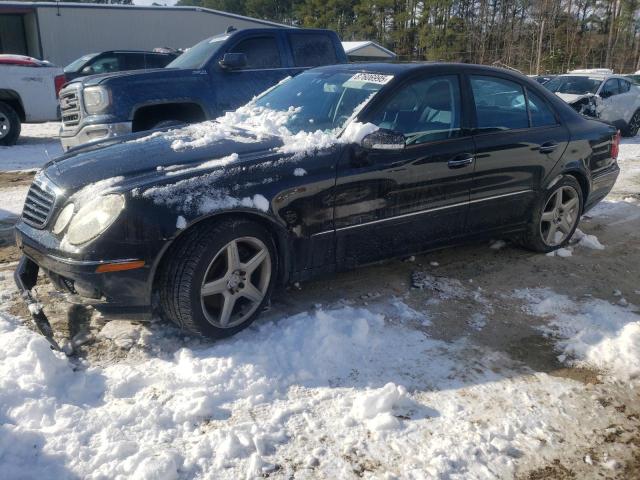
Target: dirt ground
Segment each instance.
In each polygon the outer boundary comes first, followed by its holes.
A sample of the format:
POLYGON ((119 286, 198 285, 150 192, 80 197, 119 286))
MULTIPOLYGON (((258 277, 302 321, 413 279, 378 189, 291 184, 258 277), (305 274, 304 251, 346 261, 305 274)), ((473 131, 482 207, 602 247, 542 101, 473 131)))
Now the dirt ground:
MULTIPOLYGON (((640 391, 621 383, 604 382, 604 373, 585 368, 570 368, 560 363, 552 341, 537 329, 542 319, 528 314, 510 293, 517 289, 548 287, 555 292, 574 298, 592 297, 618 303, 622 295, 630 304, 640 305, 640 209, 633 199, 640 200, 640 194, 624 190, 613 196, 628 202, 616 204, 616 209, 605 209, 604 214, 584 217, 580 227, 585 233, 595 235, 607 249, 603 251, 577 247, 571 257, 563 258, 534 254, 509 243, 504 248, 492 249, 485 243, 444 250, 336 275, 278 292, 267 315, 292 314, 318 305, 329 306, 338 304, 367 305, 381 298, 399 297, 418 312, 429 304, 430 336, 447 341, 469 338, 476 344, 502 353, 524 372, 542 372, 571 379, 580 384, 585 398, 599 403, 602 428, 594 430, 589 444, 567 437, 566 446, 550 464, 539 466, 521 465, 518 479, 586 479, 595 478, 628 479, 640 478, 640 391), (433 303, 429 298, 447 294, 446 279, 457 279, 465 290, 452 301, 433 303), (488 304, 491 309, 491 320, 481 329, 468 328, 469 314, 485 312, 488 304), (436 279, 425 288, 414 288, 419 272, 427 272, 436 279), (620 465, 608 465, 606 458, 616 458, 620 465)), ((96 364, 108 364, 131 353, 96 336, 104 321, 82 307, 68 307, 42 278, 38 293, 43 296, 55 330, 69 336, 86 335, 89 341, 76 349, 75 355, 96 364)), ((10 221, 0 226, 0 277, 11 275, 19 254, 13 242, 10 221)), ((30 182, 32 173, 0 173, 0 189, 30 182)), ((26 309, 17 298, 11 298, 10 312, 23 318, 29 318, 26 309)), ((175 346, 161 348, 180 348, 179 342, 175 346)))

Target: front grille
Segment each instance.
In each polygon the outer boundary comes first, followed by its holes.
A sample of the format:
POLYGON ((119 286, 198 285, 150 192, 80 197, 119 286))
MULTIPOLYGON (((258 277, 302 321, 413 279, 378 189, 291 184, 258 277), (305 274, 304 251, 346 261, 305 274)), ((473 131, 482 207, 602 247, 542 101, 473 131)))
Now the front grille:
POLYGON ((23 209, 22 217, 25 222, 37 228, 41 228, 45 226, 51 215, 56 199, 56 190, 54 185, 45 177, 36 177, 28 192, 23 209))
POLYGON ((74 126, 79 124, 82 116, 82 110, 80 102, 80 92, 78 88, 74 86, 62 90, 60 93, 60 105, 62 120, 64 126, 74 126))

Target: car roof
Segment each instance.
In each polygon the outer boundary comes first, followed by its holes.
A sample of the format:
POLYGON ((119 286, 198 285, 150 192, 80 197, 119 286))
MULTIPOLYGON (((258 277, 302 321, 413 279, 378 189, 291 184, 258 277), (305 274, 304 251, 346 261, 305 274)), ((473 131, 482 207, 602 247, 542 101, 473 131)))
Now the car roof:
POLYGON ((628 80, 627 75, 621 74, 608 74, 595 72, 591 73, 587 72, 577 72, 575 73, 569 73, 558 75, 560 77, 584 77, 596 79, 601 80, 605 80, 611 78, 618 78, 628 80))
POLYGON ((435 71, 450 68, 480 73, 492 73, 509 74, 515 77, 528 78, 523 74, 500 67, 464 63, 446 62, 382 62, 378 63, 372 62, 358 62, 352 63, 322 66, 312 69, 315 71, 341 71, 366 72, 384 74, 397 76, 407 74, 418 71, 435 71))
POLYGON ((141 53, 145 54, 162 55, 175 55, 175 53, 171 52, 160 52, 141 50, 108 50, 110 51, 105 51, 98 53, 100 54, 117 53, 141 53))

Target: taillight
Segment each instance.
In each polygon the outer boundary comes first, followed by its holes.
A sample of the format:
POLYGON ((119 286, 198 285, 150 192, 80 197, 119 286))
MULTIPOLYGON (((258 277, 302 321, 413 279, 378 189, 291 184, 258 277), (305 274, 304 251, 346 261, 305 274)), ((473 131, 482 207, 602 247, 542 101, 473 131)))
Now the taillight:
POLYGON ((61 89, 66 82, 66 79, 64 74, 60 75, 56 75, 54 79, 54 83, 56 96, 57 98, 61 89))
POLYGON ((618 130, 612 139, 611 150, 611 156, 613 159, 617 159, 619 153, 620 147, 620 141, 621 135, 619 130, 618 130))

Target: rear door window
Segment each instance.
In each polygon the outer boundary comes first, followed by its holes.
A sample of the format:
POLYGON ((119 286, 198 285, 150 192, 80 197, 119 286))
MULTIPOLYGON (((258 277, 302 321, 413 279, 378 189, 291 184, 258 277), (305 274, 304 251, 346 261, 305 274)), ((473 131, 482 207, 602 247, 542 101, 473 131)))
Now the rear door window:
POLYGON ((146 68, 145 67, 144 53, 125 53, 121 54, 123 61, 120 63, 124 64, 120 67, 124 70, 137 70, 146 68))
POLYGON ((527 93, 529 113, 531 120, 531 127, 538 127, 556 125, 558 122, 550 106, 537 94, 528 88, 527 93))
POLYGON ((272 36, 262 36, 249 38, 242 40, 228 51, 231 53, 245 53, 247 60, 247 64, 243 69, 262 69, 277 68, 282 66, 281 57, 276 38, 272 36))
POLYGON ((496 77, 473 75, 470 78, 476 110, 477 126, 483 133, 494 131, 529 128, 529 121, 523 87, 515 82, 496 77))
POLYGON ((631 83, 628 81, 622 79, 618 79, 620 92, 623 93, 625 93, 629 91, 631 86, 631 83))
POLYGON ((146 54, 145 59, 146 57, 146 68, 149 69, 159 68, 163 68, 175 58, 174 56, 163 54, 146 54))
POLYGON ((619 94, 620 90, 618 80, 614 78, 615 79, 610 79, 605 82, 600 93, 601 97, 606 98, 619 94))
POLYGON ((289 34, 294 63, 295 66, 302 67, 328 65, 337 63, 336 51, 333 42, 327 35, 317 34, 289 34))

